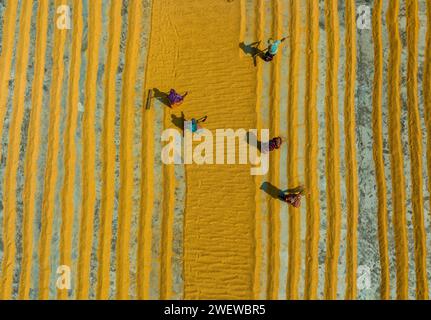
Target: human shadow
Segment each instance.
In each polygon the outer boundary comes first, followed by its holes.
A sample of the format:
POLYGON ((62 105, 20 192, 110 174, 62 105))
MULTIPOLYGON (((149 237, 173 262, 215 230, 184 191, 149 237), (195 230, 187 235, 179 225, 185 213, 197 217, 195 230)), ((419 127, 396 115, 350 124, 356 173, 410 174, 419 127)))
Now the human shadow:
POLYGON ((251 132, 247 132, 246 137, 245 137, 247 142, 250 146, 255 147, 260 151, 258 152, 262 152, 262 142, 258 140, 257 136, 253 133, 251 132), (254 141, 251 141, 252 140, 254 141))
POLYGON ((181 117, 176 116, 175 114, 171 114, 171 122, 177 127, 182 130, 184 130, 184 126, 185 120, 186 122, 185 116, 183 112, 181 112, 181 117))
POLYGON ((264 53, 260 48, 259 50, 259 46, 261 42, 262 41, 258 41, 250 44, 246 44, 243 42, 240 43, 239 46, 243 51, 246 55, 250 55, 253 58, 254 66, 257 66, 257 57, 259 57, 263 59, 264 53))
POLYGON ((155 88, 153 89, 154 93, 154 97, 166 106, 171 107, 171 106, 170 102, 168 98, 168 94, 164 92, 161 92, 159 89, 155 88))
POLYGON ((283 195, 283 190, 282 190, 277 187, 273 185, 269 182, 265 182, 261 185, 260 189, 262 190, 272 197, 272 198, 280 200, 281 195, 283 195))

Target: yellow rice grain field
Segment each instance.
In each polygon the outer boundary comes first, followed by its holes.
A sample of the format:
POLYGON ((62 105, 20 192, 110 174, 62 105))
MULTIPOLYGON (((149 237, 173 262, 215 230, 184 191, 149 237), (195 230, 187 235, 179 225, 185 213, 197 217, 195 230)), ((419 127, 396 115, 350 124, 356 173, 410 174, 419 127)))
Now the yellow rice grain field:
POLYGON ((423 0, 376 0, 372 1, 296 0, 2 0, 0 10, 0 299, 120 299, 274 299, 429 299, 430 269, 428 249, 431 245, 431 2, 423 0), (223 154, 224 163, 188 161, 185 154, 180 154, 178 164, 165 163, 164 156, 178 157, 175 151, 166 153, 166 132, 178 132, 180 144, 187 144, 187 130, 183 132, 185 120, 207 116, 202 135, 194 135, 189 146, 195 153, 191 160, 215 156, 216 150, 240 152, 241 144, 252 148, 240 134, 232 148, 207 137, 222 130, 268 130, 270 138, 283 137, 282 147, 270 153, 268 170, 260 175, 251 175, 254 164, 223 154), (300 209, 290 206, 279 199, 279 192, 304 185, 305 192, 300 209), (258 53, 268 47, 267 40, 285 38, 272 62, 265 62, 258 53), (166 99, 171 88, 187 95, 182 106, 171 108, 166 99))

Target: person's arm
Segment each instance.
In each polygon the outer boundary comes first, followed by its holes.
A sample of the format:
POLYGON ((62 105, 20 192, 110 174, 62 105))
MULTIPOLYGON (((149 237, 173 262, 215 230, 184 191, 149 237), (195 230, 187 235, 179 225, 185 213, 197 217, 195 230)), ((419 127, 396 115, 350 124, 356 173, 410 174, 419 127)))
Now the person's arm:
POLYGON ((288 189, 282 192, 285 192, 283 193, 296 194, 303 194, 305 190, 304 186, 299 186, 297 187, 292 189, 288 189))
POLYGON ((207 120, 207 116, 205 116, 197 120, 198 124, 200 122, 205 122, 207 120))

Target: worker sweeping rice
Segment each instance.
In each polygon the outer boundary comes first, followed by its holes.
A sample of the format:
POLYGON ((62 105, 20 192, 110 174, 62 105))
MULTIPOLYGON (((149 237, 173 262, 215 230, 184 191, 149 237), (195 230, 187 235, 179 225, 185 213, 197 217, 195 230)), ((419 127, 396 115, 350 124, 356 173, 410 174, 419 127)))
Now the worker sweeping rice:
POLYGON ((188 92, 187 92, 183 95, 179 94, 173 89, 171 89, 167 97, 169 101, 171 108, 175 108, 179 106, 184 102, 184 98, 188 95, 188 92))
POLYGON ((264 49, 264 54, 263 59, 268 62, 272 61, 276 54, 277 54, 279 47, 287 38, 288 37, 284 37, 283 39, 277 40, 270 39, 268 42, 269 45, 267 49, 265 51, 264 49))
POLYGON ((300 186, 298 187, 293 189, 289 189, 285 191, 282 191, 279 196, 281 200, 296 208, 299 208, 301 204, 301 200, 304 195, 305 191, 305 190, 304 186, 300 186))
POLYGON ((263 143, 261 148, 261 152, 264 153, 270 152, 276 150, 280 148, 283 142, 283 139, 280 137, 274 137, 276 138, 272 138, 268 143, 263 143))

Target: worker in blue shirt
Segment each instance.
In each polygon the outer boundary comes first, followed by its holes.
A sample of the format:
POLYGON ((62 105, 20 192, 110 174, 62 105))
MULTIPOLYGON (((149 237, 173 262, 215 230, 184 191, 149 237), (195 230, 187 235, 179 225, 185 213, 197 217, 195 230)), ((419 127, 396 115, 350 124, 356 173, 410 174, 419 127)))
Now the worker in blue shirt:
POLYGON ((205 122, 207 120, 207 116, 205 116, 199 119, 192 118, 191 121, 189 121, 185 120, 185 129, 189 129, 192 133, 196 133, 199 129, 203 129, 202 128, 199 123, 205 122))
POLYGON ((270 39, 268 42, 269 45, 267 49, 265 50, 266 52, 264 56, 264 60, 267 61, 272 61, 275 55, 277 54, 279 46, 280 46, 282 42, 284 42, 287 38, 288 37, 284 37, 283 39, 277 40, 270 39))

